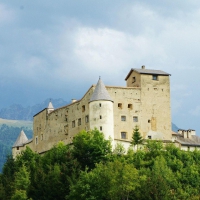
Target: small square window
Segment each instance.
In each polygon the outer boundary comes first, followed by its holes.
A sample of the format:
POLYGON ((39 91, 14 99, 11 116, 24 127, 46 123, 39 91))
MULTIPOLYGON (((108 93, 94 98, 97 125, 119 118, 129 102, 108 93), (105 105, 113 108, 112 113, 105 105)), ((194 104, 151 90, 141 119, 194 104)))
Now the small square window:
POLYGON ((151 123, 151 120, 148 120, 148 123, 151 123))
POLYGON ((78 126, 82 125, 81 124, 81 118, 79 118, 78 121, 78 126))
POLYGON ((153 137, 149 136, 148 135, 148 139, 151 139, 153 137))
POLYGON ((85 110, 85 105, 83 105, 82 108, 82 112, 86 111, 85 110))
POLYGON ((118 108, 122 109, 122 103, 118 103, 118 108))
POLYGON ((75 121, 76 120, 72 121, 72 128, 76 127, 75 126, 75 121))
POLYGON ((152 80, 158 80, 158 75, 152 75, 152 80))
POLYGON ((121 116, 121 121, 126 121, 126 116, 121 116))
POLYGON ((89 121, 89 115, 86 115, 85 118, 85 122, 88 123, 89 121))
POLYGON ((138 122, 138 117, 137 116, 133 116, 133 122, 138 122))
POLYGON ((127 137, 127 133, 125 132, 121 132, 121 139, 126 139, 127 137))
POLYGON ((132 109, 132 104, 128 104, 128 108, 131 109, 132 109))

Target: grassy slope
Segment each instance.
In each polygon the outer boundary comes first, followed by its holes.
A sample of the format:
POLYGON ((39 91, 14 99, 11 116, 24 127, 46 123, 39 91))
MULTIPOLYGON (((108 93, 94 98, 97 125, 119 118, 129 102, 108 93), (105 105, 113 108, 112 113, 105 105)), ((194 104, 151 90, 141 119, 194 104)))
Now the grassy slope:
POLYGON ((15 120, 9 120, 0 118, 0 126, 4 124, 8 125, 6 126, 20 127, 18 128, 25 127, 32 129, 33 123, 32 121, 15 120))

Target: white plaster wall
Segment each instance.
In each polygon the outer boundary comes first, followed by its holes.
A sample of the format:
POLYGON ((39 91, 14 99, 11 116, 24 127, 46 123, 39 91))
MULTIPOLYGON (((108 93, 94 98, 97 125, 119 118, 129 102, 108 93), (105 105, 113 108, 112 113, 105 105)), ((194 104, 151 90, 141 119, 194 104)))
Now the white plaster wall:
POLYGON ((113 107, 113 102, 109 101, 105 101, 101 100, 102 101, 94 101, 89 103, 89 114, 90 120, 89 118, 90 124, 90 129, 92 129, 96 128, 101 131, 100 128, 101 126, 102 128, 102 132, 104 133, 105 139, 112 139, 112 143, 113 145, 114 135, 114 126, 113 107), (100 118, 101 115, 101 120, 100 118), (101 107, 100 105, 101 103, 101 107))

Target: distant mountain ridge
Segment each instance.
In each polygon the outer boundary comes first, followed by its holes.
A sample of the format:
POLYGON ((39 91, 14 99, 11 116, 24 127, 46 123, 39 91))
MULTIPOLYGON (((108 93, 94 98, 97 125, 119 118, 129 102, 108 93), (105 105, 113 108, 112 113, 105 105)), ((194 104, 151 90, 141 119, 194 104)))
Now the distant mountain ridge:
MULTIPOLYGON (((33 116, 45 108, 47 108, 49 101, 49 99, 46 99, 46 100, 39 104, 33 105, 34 106, 23 107, 22 105, 18 104, 14 104, 6 108, 2 108, 0 111, 0 118, 12 120, 22 120, 31 121, 33 120, 33 116)), ((53 104, 54 108, 56 108, 69 104, 69 102, 62 100, 64 99, 58 98, 60 99, 51 99, 51 100, 53 104)))

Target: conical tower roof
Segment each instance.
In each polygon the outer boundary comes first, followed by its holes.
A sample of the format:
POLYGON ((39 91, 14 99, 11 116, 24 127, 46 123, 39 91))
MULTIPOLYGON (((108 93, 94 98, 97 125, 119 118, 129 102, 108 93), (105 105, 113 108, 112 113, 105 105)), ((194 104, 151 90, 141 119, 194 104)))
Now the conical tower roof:
POLYGON ((94 101, 103 100, 110 101, 114 102, 113 101, 110 96, 104 84, 100 78, 99 78, 98 82, 92 95, 90 99, 90 102, 94 101))
POLYGON ((26 135, 22 129, 16 141, 13 146, 14 147, 22 146, 22 145, 28 141, 28 139, 26 135))
POLYGON ((48 106, 48 109, 54 109, 53 105, 51 101, 51 99, 48 106))

